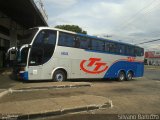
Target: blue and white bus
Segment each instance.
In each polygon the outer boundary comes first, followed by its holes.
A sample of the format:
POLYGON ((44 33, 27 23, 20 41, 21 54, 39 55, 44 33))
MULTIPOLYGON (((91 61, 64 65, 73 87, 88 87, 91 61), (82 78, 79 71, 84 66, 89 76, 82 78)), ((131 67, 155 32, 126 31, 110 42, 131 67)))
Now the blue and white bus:
POLYGON ((15 72, 18 78, 25 80, 51 80, 59 82, 64 81, 67 79, 98 78, 116 78, 120 81, 126 80, 130 80, 134 77, 142 77, 144 70, 144 63, 143 65, 144 57, 144 49, 140 47, 133 45, 101 38, 67 31, 54 28, 46 27, 40 27, 34 28, 29 30, 28 39, 25 40, 27 44, 24 44, 18 51, 18 63, 15 72))

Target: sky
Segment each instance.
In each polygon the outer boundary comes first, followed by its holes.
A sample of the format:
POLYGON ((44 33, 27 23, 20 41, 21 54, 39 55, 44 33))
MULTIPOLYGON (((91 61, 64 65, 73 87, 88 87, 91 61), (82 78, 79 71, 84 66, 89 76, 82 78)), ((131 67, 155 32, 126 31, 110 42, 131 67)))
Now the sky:
MULTIPOLYGON (((63 25, 67 24, 72 25, 78 25, 90 35, 94 35, 102 37, 107 36, 111 36, 107 39, 112 39, 112 40, 125 42, 133 44, 137 44, 143 42, 156 39, 160 39, 160 0, 43 0, 45 10, 48 15, 48 22, 49 26, 53 27, 57 25, 63 25)), ((158 42, 154 42, 140 45, 142 47, 143 47, 147 50, 160 50, 160 41, 156 41, 158 42)))

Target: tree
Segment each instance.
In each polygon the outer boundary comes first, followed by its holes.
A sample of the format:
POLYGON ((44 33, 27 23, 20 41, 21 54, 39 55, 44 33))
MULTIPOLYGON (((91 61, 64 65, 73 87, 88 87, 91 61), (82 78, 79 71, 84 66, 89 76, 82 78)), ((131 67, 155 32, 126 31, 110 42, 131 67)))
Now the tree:
POLYGON ((82 28, 76 25, 58 25, 54 27, 57 28, 70 31, 78 33, 87 34, 87 31, 82 30, 82 28))

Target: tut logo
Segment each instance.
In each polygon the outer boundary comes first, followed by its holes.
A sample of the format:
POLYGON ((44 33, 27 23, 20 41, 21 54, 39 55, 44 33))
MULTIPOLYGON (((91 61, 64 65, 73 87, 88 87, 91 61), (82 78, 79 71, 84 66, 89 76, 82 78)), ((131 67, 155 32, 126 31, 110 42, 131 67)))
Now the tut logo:
POLYGON ((80 64, 80 68, 85 72, 91 74, 99 74, 107 70, 108 68, 107 63, 101 62, 101 58, 90 58, 88 62, 88 60, 82 60, 82 62, 80 64))

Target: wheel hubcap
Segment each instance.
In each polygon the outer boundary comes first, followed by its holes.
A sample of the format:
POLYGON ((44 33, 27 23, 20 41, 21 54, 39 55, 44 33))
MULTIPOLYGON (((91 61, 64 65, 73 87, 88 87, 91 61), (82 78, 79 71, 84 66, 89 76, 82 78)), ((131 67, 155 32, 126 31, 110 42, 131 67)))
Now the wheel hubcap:
POLYGON ((120 80, 124 80, 124 75, 122 73, 120 76, 120 80))
POLYGON ((128 74, 128 78, 129 80, 132 79, 132 75, 130 74, 128 74))
POLYGON ((56 77, 57 81, 63 81, 63 75, 61 74, 57 74, 56 77))

